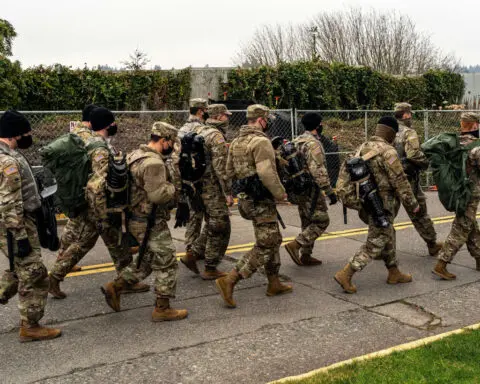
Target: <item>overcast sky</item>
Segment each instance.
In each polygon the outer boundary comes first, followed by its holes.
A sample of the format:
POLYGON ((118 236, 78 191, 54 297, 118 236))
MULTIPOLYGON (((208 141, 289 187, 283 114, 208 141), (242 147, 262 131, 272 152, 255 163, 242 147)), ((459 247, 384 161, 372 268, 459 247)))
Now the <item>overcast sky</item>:
POLYGON ((303 22, 320 11, 341 10, 348 6, 358 6, 383 10, 395 9, 410 16, 416 23, 419 30, 429 33, 434 43, 445 52, 454 52, 464 65, 480 64, 480 52, 477 35, 479 30, 478 13, 480 5, 472 1, 458 0, 451 2, 408 0, 351 0, 342 2, 337 0, 279 0, 271 1, 249 0, 233 1, 223 0, 114 0, 1 0, 0 17, 10 21, 19 35, 14 42, 14 59, 21 61, 23 67, 58 63, 79 67, 105 64, 116 66, 138 47, 147 53, 151 61, 150 66, 159 65, 165 69, 174 68, 212 66, 230 66, 241 42, 248 40, 256 28, 266 23, 303 22))

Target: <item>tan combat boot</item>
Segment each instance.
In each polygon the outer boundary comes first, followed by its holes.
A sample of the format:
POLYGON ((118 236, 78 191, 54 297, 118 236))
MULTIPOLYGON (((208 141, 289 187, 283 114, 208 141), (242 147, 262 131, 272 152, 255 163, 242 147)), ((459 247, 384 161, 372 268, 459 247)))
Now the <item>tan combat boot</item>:
POLYGON ((105 297, 107 303, 114 311, 118 312, 121 310, 120 301, 120 296, 125 287, 127 283, 123 278, 118 278, 112 282, 110 282, 101 287, 101 290, 105 297))
POLYGON ((234 308, 236 307, 236 303, 233 298, 233 293, 234 287, 241 278, 240 274, 234 269, 225 276, 220 278, 215 281, 217 287, 223 299, 227 306, 227 307, 234 308))
POLYGON ((302 265, 302 262, 300 258, 300 249, 302 248, 300 244, 295 240, 290 242, 285 245, 285 248, 290 256, 294 263, 300 266, 302 265))
POLYGON ((412 281, 412 275, 408 274, 404 274, 400 272, 397 266, 393 266, 393 267, 388 268, 388 274, 387 283, 389 284, 408 283, 412 281))
POLYGON ((70 271, 69 273, 72 273, 79 272, 83 269, 80 266, 76 265, 74 265, 70 271))
POLYGON ((62 291, 60 289, 60 281, 58 280, 50 274, 49 277, 49 289, 48 291, 53 298, 58 299, 65 299, 67 295, 62 291))
POLYGON ((202 279, 205 280, 215 280, 222 277, 227 276, 227 273, 220 271, 215 268, 206 267, 204 272, 203 272, 200 274, 202 279))
POLYGON ((44 327, 40 326, 38 323, 34 323, 30 324, 26 321, 22 321, 20 327, 19 334, 20 342, 38 341, 47 340, 53 339, 61 336, 62 332, 60 329, 44 327))
POLYGON ((183 309, 178 309, 180 310, 170 308, 169 302, 169 298, 157 298, 156 302, 156 306, 152 313, 152 322, 171 321, 180 320, 185 319, 188 315, 187 310, 183 309))
POLYGON ((131 285, 127 283, 123 289, 121 293, 123 294, 127 294, 140 293, 147 292, 151 289, 149 284, 142 283, 140 282, 135 284, 131 285))
POLYGON ((278 275, 269 275, 267 276, 268 280, 268 285, 266 293, 267 296, 273 296, 292 292, 293 288, 290 284, 282 284, 280 280, 278 275))
POLYGON ((302 255, 300 261, 301 259, 302 266, 312 266, 321 265, 322 263, 322 261, 313 257, 310 255, 302 255))
POLYGON ((351 293, 352 294, 357 292, 357 288, 356 287, 352 282, 351 280, 353 276, 356 271, 351 267, 350 263, 347 263, 343 269, 339 271, 335 274, 334 278, 337 283, 342 286, 343 290, 347 293, 351 293))
POLYGON ((432 273, 436 275, 445 280, 452 280, 456 279, 456 275, 449 272, 448 273, 447 267, 446 269, 447 264, 446 262, 442 260, 438 260, 438 261, 433 270, 432 269, 432 273))
POLYGON ((434 243, 426 245, 428 246, 428 251, 430 256, 434 257, 438 255, 438 254, 442 248, 444 243, 442 242, 436 242, 434 243))
POLYGON ((196 265, 197 258, 195 254, 192 250, 187 250, 186 253, 180 260, 187 268, 196 274, 200 274, 197 264, 196 265))

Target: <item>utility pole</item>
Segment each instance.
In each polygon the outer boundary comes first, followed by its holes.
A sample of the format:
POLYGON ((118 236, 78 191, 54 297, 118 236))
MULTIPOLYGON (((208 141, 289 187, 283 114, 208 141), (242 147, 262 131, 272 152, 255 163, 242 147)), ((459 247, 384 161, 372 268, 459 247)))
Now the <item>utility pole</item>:
POLYGON ((318 33, 318 27, 316 26, 312 26, 310 30, 310 32, 312 36, 312 60, 315 61, 317 60, 316 41, 316 40, 318 33))

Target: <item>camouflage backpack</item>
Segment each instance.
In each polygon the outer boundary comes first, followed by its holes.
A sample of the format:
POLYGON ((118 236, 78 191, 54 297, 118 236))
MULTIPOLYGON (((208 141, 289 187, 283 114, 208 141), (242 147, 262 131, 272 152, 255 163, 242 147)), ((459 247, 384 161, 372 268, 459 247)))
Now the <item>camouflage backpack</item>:
POLYGON ((336 189, 337 194, 343 205, 347 208, 359 211, 362 209, 362 201, 360 197, 360 183, 366 180, 361 179, 354 182, 351 180, 351 176, 348 170, 348 165, 353 159, 357 159, 359 158, 366 162, 380 154, 381 153, 373 149, 361 157, 360 154, 365 144, 364 142, 353 156, 351 153, 343 162, 340 169, 336 189))

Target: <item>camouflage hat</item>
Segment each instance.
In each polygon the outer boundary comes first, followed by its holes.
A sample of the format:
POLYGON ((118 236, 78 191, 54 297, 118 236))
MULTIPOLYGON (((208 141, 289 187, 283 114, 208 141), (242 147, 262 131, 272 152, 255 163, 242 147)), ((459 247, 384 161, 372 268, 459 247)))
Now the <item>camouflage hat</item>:
POLYGON ((209 116, 216 116, 221 114, 225 114, 230 115, 232 114, 227 108, 224 104, 212 104, 208 106, 208 112, 209 116))
POLYGON ((396 103, 394 109, 395 112, 401 112, 410 113, 412 112, 412 108, 411 104, 404 102, 400 102, 402 103, 396 103))
POLYGON ((177 137, 178 133, 178 129, 171 125, 165 122, 155 122, 152 127, 151 135, 152 134, 169 140, 173 140, 177 137))
POLYGON ((480 123, 480 118, 479 114, 471 112, 465 112, 461 114, 461 120, 467 122, 473 122, 480 123))
POLYGON ((271 116, 269 112, 270 112, 269 108, 263 105, 259 104, 255 104, 247 107, 247 111, 246 115, 247 119, 256 119, 262 117, 268 118, 272 118, 272 114, 271 116))
POLYGON ((208 106, 208 102, 206 99, 200 98, 193 98, 195 99, 190 99, 189 103, 189 107, 191 108, 195 107, 198 108, 207 108, 208 106))

